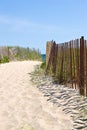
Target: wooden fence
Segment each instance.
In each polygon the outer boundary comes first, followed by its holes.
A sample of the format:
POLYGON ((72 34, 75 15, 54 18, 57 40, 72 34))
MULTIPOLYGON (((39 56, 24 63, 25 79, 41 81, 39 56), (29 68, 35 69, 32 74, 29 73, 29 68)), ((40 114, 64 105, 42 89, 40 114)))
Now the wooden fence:
POLYGON ((6 47, 0 47, 0 57, 3 58, 5 56, 9 56, 9 48, 5 46, 6 47))
POLYGON ((87 96, 87 40, 84 40, 84 37, 82 37, 79 39, 71 40, 71 41, 60 44, 56 44, 56 42, 55 41, 47 42, 46 51, 46 73, 51 75, 56 78, 59 83, 68 84, 66 85, 76 89, 79 89, 81 95, 83 95, 87 96))

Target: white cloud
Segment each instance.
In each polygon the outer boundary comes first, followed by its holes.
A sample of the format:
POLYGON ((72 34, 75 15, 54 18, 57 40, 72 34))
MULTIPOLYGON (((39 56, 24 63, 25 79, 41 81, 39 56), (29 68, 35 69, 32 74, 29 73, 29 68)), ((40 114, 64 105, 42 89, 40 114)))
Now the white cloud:
POLYGON ((57 31, 58 32, 59 31, 58 27, 51 25, 47 25, 39 23, 36 23, 26 19, 21 18, 9 17, 4 15, 0 15, 0 26, 4 26, 2 27, 6 26, 5 27, 7 26, 7 29, 9 25, 9 31, 20 32, 25 32, 23 31, 30 32, 39 32, 39 31, 43 33, 43 32, 48 33, 54 32, 57 31))

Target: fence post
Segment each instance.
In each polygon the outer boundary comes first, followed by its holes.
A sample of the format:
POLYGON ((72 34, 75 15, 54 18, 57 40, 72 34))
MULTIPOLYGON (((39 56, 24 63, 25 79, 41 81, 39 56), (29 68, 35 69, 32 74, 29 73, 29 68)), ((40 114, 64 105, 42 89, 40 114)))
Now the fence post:
POLYGON ((55 41, 53 42, 52 53, 52 70, 55 77, 56 74, 56 70, 57 58, 57 45, 55 41))
POLYGON ((50 48, 49 47, 50 45, 49 44, 51 43, 47 42, 46 47, 46 69, 48 65, 49 56, 49 52, 50 48))
POLYGON ((72 47, 71 40, 69 44, 70 44, 70 82, 72 82, 72 47))
POLYGON ((63 73, 64 69, 63 71, 64 67, 63 69, 64 59, 64 43, 61 47, 61 64, 60 73, 60 77, 59 82, 60 84, 63 80, 63 73))
POLYGON ((8 55, 7 53, 9 60, 10 58, 10 53, 9 55, 10 51, 9 53, 9 47, 7 47, 7 51, 8 55))
POLYGON ((86 49, 86 97, 87 95, 87 41, 85 39, 86 49))
POLYGON ((83 35, 80 39, 80 81, 79 79, 80 83, 79 85, 81 86, 79 86, 80 90, 80 94, 83 95, 84 95, 84 39, 83 35))
POLYGON ((77 76, 77 85, 78 89, 80 89, 79 86, 79 81, 80 83, 79 79, 80 81, 79 76, 80 78, 79 73, 80 73, 79 70, 79 66, 80 62, 79 64, 80 58, 79 45, 79 39, 76 39, 76 51, 77 49, 76 54, 76 64, 77 76))
POLYGON ((47 42, 46 47, 46 74, 49 69, 50 64, 52 56, 52 54, 51 54, 53 42, 47 42))

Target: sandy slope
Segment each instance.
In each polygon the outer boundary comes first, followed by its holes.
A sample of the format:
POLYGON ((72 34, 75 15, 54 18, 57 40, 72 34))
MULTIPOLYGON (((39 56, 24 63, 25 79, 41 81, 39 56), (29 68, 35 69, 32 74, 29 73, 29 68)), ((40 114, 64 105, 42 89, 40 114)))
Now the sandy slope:
POLYGON ((5 64, 0 65, 0 130, 28 130, 32 129, 29 127, 33 126, 34 130, 71 130, 72 124, 69 117, 66 115, 58 108, 52 104, 47 102, 45 96, 44 98, 42 94, 35 86, 34 87, 30 81, 29 73, 34 70, 34 65, 38 64, 38 62, 30 61, 24 61, 22 62, 13 62, 5 64))

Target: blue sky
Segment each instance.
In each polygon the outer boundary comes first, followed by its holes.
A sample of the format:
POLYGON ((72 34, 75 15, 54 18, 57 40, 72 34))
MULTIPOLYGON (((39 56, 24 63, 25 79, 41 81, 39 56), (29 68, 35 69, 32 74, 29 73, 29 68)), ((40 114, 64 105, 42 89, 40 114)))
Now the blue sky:
POLYGON ((58 43, 60 43, 68 41, 77 38, 81 38, 79 37, 84 36, 86 40, 87 38, 87 0, 0 0, 0 46, 8 45, 12 45, 12 46, 16 45, 28 47, 33 48, 39 48, 41 51, 41 53, 45 53, 46 43, 46 41, 54 40, 58 43))

